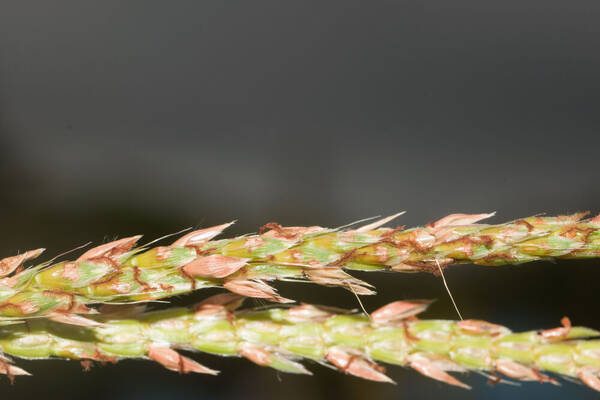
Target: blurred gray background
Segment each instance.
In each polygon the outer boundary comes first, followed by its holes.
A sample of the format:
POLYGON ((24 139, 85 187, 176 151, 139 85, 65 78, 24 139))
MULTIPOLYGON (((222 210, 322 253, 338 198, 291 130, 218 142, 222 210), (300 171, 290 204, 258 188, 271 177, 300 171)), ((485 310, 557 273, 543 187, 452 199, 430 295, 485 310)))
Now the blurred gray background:
MULTIPOLYGON (((540 213, 600 212, 599 158, 600 133, 600 4, 596 1, 296 1, 3 1, 0 9, 0 254, 4 257, 29 248, 48 247, 47 258, 91 240, 95 243, 142 232, 150 239, 191 226, 204 226, 239 219, 228 235, 252 232, 268 221, 290 225, 338 226, 361 218, 407 210, 398 223, 418 226, 452 212, 499 211, 492 223, 540 213)), ((145 361, 130 361, 82 372, 76 361, 24 361, 19 363, 37 376, 19 379, 12 388, 4 378, 0 385, 3 398, 174 399, 206 398, 285 399, 446 398, 598 398, 590 389, 568 382, 561 388, 538 384, 487 386, 483 377, 472 374, 464 379, 475 388, 469 392, 432 381, 399 366, 388 370, 398 386, 370 383, 311 364, 315 377, 281 375, 240 360, 198 355, 196 359, 223 372, 219 377, 179 376, 145 361)), ((600 329, 598 261, 533 264, 499 269, 468 266, 449 270, 446 278, 465 317, 490 319, 518 330, 554 327, 565 314, 575 323, 600 329)), ((398 298, 438 298, 425 317, 456 318, 440 279, 427 275, 355 274, 377 286, 381 295, 362 299, 369 310, 398 298)), ((342 290, 303 285, 277 284, 283 295, 307 301, 357 308, 356 298, 342 290)), ((184 305, 209 295, 205 292, 175 300, 184 305)))

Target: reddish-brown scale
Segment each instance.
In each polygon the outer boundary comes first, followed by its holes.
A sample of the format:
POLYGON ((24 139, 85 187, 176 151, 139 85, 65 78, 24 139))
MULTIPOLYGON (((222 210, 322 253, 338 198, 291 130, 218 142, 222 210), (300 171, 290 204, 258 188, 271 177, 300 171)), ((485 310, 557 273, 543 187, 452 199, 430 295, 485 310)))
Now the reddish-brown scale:
MULTIPOLYGON (((425 253, 431 250, 431 246, 426 246, 421 244, 415 237, 412 237, 398 242, 393 240, 389 241, 385 240, 380 241, 380 243, 387 243, 399 248, 409 247, 416 251, 420 253, 425 253)), ((416 236, 412 233, 411 231, 411 236, 416 236)))
POLYGON ((409 358, 410 366, 421 374, 445 383, 469 389, 469 386, 459 381, 455 378, 447 373, 441 368, 437 366, 435 362, 428 355, 421 353, 413 353, 409 358))
POLYGON ((417 337, 413 335, 410 331, 408 323, 406 320, 403 320, 402 323, 402 327, 406 338, 410 340, 411 341, 420 341, 420 338, 417 337))
POLYGON ((302 305, 293 307, 289 309, 287 314, 289 318, 296 320, 303 321, 312 321, 321 322, 327 319, 333 315, 331 313, 318 307, 308 304, 302 304, 302 305))
POLYGON ((9 380, 11 385, 14 385, 15 379, 15 378, 11 370, 11 368, 10 364, 7 363, 3 357, 0 357, 0 364, 5 372, 4 372, 7 376, 9 380))
POLYGON ((116 272, 114 272, 97 281, 91 282, 90 285, 92 286, 96 286, 107 283, 111 282, 114 279, 118 278, 122 273, 123 272, 118 271, 116 272))
POLYGON ((534 368, 532 368, 532 370, 537 380, 541 383, 550 383, 556 385, 560 385, 557 379, 552 378, 546 375, 540 373, 538 369, 534 368))
MULTIPOLYGON (((526 227, 529 233, 535 229, 533 225, 527 221, 526 221, 522 219, 515 222, 514 221, 514 225, 522 225, 526 227)), ((538 223, 541 223, 541 221, 538 221, 538 223)))
POLYGON ((18 280, 16 276, 17 275, 9 277, 0 279, 0 285, 2 285, 11 288, 15 287, 18 284, 18 280))
POLYGON ((495 362, 495 370, 511 378, 522 380, 538 380, 532 368, 526 366, 512 360, 506 359, 500 359, 495 362))
POLYGON ((421 244, 417 239, 417 233, 412 232, 414 233, 411 233, 412 238, 408 239, 407 242, 409 244, 416 250, 421 253, 425 253, 431 250, 432 246, 431 245, 429 246, 421 244))
POLYGON ((339 369, 345 373, 360 377, 366 379, 382 382, 393 382, 390 378, 385 375, 385 368, 374 363, 370 362, 355 354, 350 354, 342 349, 334 347, 334 348, 329 349, 326 355, 326 359, 339 369))
POLYGON ((459 251, 461 250, 470 258, 473 254, 473 248, 472 250, 473 245, 477 245, 480 244, 479 240, 473 238, 467 237, 461 237, 456 239, 454 239, 446 242, 444 243, 451 244, 455 244, 462 243, 463 246, 460 248, 456 248, 455 251, 459 251))
POLYGON ((600 369, 590 366, 586 366, 581 368, 577 372, 577 376, 589 387, 595 390, 600 391, 600 378, 599 380, 600 373, 600 369))
POLYGON ((158 345, 150 345, 147 353, 149 358, 159 363, 169 370, 177 371, 182 374, 191 372, 211 374, 215 376, 218 372, 205 367, 191 359, 182 356, 174 350, 168 347, 162 347, 158 345))
POLYGON ((141 274, 139 267, 135 266, 134 268, 133 266, 133 276, 135 281, 143 287, 142 291, 148 291, 152 290, 152 287, 146 282, 145 282, 140 278, 141 274))
POLYGON ((368 284, 359 280, 344 272, 341 268, 333 267, 327 267, 325 268, 313 268, 304 270, 303 274, 305 278, 323 285, 342 286, 346 286, 351 291, 356 294, 363 294, 367 295, 375 293, 368 288, 368 284))
POLYGON ((180 267, 179 269, 182 276, 187 279, 191 282, 191 289, 194 290, 196 289, 196 282, 195 278, 188 274, 184 269, 184 267, 180 267))
POLYGON ((345 253, 338 259, 327 265, 328 266, 340 266, 344 264, 346 262, 356 257, 356 255, 357 249, 353 249, 345 253))
POLYGON ((16 256, 4 258, 0 260, 0 277, 8 275, 17 270, 21 271, 22 264, 27 261, 38 257, 45 250, 42 248, 34 250, 30 250, 16 256))
POLYGON ((94 365, 92 360, 82 360, 81 359, 80 364, 84 372, 89 372, 93 366, 94 365))
POLYGON ((126 282, 121 282, 117 280, 116 280, 111 283, 111 288, 115 293, 122 294, 127 294, 131 293, 133 289, 131 284, 126 282))
POLYGON ((434 222, 428 224, 427 227, 435 233, 440 230, 445 230, 442 228, 450 227, 470 225, 474 224, 483 219, 486 219, 494 215, 496 213, 474 214, 465 214, 457 213, 455 214, 451 214, 440 219, 434 222))
POLYGON ((202 249, 202 244, 188 244, 182 247, 189 249, 194 250, 195 250, 197 256, 203 255, 208 252, 207 251, 202 249))
POLYGON ((541 336, 546 339, 555 340, 560 340, 566 337, 570 333, 571 327, 571 323, 569 318, 565 316, 561 320, 562 327, 551 329, 545 330, 541 332, 541 336))
POLYGON ((507 262, 507 263, 511 263, 515 261, 515 257, 512 256, 508 254, 502 253, 498 253, 494 254, 491 254, 484 257, 481 259, 484 261, 492 263, 498 260, 503 260, 507 262))
POLYGON ((490 323, 482 320, 468 319, 470 320, 464 320, 457 322, 457 327, 464 332, 471 334, 479 334, 486 333, 493 337, 507 332, 508 334, 509 330, 503 326, 495 324, 490 323))
POLYGON ((491 386, 495 386, 497 384, 502 383, 502 379, 495 371, 491 371, 493 372, 490 372, 490 378, 488 379, 487 384, 491 386))
POLYGON ((486 235, 479 237, 473 237, 465 236, 461 237, 445 242, 445 244, 451 244, 462 243, 466 246, 462 249, 468 257, 473 257, 473 246, 481 245, 482 244, 486 246, 486 247, 490 247, 494 242, 492 238, 486 235))
POLYGON ((191 276, 207 278, 223 278, 232 275, 244 267, 249 259, 245 258, 226 256, 218 254, 208 255, 210 256, 199 257, 187 264, 183 267, 184 271, 191 276))
MULTIPOLYGON (((196 304, 193 308, 195 316, 216 316, 223 317, 227 320, 231 327, 235 327, 234 324, 234 319, 235 317, 233 313, 229 311, 229 307, 225 305, 221 304, 204 304, 203 303, 196 304)), ((238 296, 242 301, 244 301, 242 297, 238 296)), ((233 294, 231 293, 225 293, 228 294, 233 294)))
POLYGON ((242 356, 258 365, 263 366, 268 366, 271 362, 271 358, 268 352, 261 348, 253 346, 244 346, 237 352, 242 356))
POLYGON ((172 252, 172 247, 161 246, 156 248, 156 259, 159 261, 164 261, 168 260, 171 256, 172 252))
POLYGON ((19 304, 16 304, 8 302, 0 304, 0 310, 7 309, 12 309, 24 315, 32 314, 39 311, 40 307, 33 305, 30 301, 26 301, 19 304))
POLYGON ((397 226, 397 227, 382 234, 381 237, 383 238, 387 238, 397 233, 398 233, 406 228, 406 225, 400 225, 402 226, 397 226))
POLYGON ((592 228, 585 228, 571 227, 566 230, 560 234, 560 235, 570 239, 576 239, 579 234, 583 235, 582 236, 582 240, 586 243, 590 234, 596 231, 596 229, 592 228))
POLYGON ((262 237, 258 236, 254 237, 250 237, 246 239, 244 246, 247 249, 252 252, 253 251, 257 248, 263 245, 265 241, 262 237))
POLYGON ((74 308, 70 311, 73 313, 82 314, 86 314, 95 313, 95 309, 90 308, 88 307, 84 304, 77 302, 76 301, 74 308))
POLYGON ((374 244, 380 245, 382 245, 386 244, 391 246, 395 248, 404 249, 405 249, 410 246, 402 245, 391 237, 383 237, 374 244))
POLYGON ((172 285, 168 285, 163 283, 159 283, 160 288, 164 291, 170 292, 169 291, 173 290, 174 287, 172 285))
POLYGON ((102 263, 107 263, 111 265, 115 271, 121 271, 122 267, 115 261, 111 258, 105 256, 101 256, 99 257, 91 258, 86 260, 86 261, 102 263))
POLYGON ((303 260, 303 255, 300 251, 296 250, 289 250, 291 257, 296 260, 300 262, 304 261, 303 260))
POLYGON ((195 316, 226 316, 227 310, 223 305, 215 304, 203 304, 199 303, 192 307, 195 316))
POLYGON ((277 232, 277 234, 285 238, 292 239, 296 236, 292 232, 291 234, 286 232, 285 228, 281 225, 275 222, 271 222, 262 226, 259 230, 259 235, 264 233, 265 231, 270 230, 277 232))
POLYGON ((179 374, 184 374, 186 373, 185 368, 184 360, 180 353, 179 355, 178 353, 178 370, 179 374))
POLYGON ((232 311, 238 308, 242 305, 245 298, 243 296, 233 293, 222 293, 215 295, 211 296, 200 302, 195 305, 193 309, 197 310, 205 306, 209 306, 216 305, 225 307, 227 310, 232 311))
POLYGON ((374 255, 376 255, 379 263, 384 264, 391 258, 390 252, 388 247, 381 245, 377 246, 375 246, 375 251, 374 255))
POLYGON ((378 309, 371 314, 371 320, 376 323, 385 324, 399 320, 412 318, 416 319, 415 315, 416 315, 424 311, 432 302, 428 300, 409 300, 405 301, 398 301, 390 303, 378 309))
POLYGON ((137 242, 141 238, 140 234, 136 236, 126 238, 103 244, 99 246, 93 248, 87 251, 78 258, 77 261, 85 261, 106 257, 110 258, 114 257, 116 258, 131 249, 137 242))
POLYGON ((443 260, 438 260, 438 262, 422 261, 404 261, 403 264, 413 267, 423 272, 427 272, 437 276, 441 276, 439 269, 441 268, 442 270, 446 269, 446 268, 455 261, 452 259, 445 259, 443 260))
POLYGON ((94 354, 90 357, 91 359, 103 362, 109 362, 114 364, 117 363, 117 358, 113 356, 108 356, 104 354, 103 354, 97 349, 95 349, 94 354))
POLYGON ((80 277, 79 271, 79 267, 77 262, 68 262, 63 266, 63 270, 60 276, 75 283, 79 281, 80 277))
POLYGON ((171 246, 176 247, 186 247, 186 245, 195 244, 200 245, 208 241, 221 233, 225 229, 233 224, 234 222, 228 223, 211 227, 193 231, 181 237, 174 242, 171 246))
POLYGON ((560 215, 556 217, 557 219, 562 220, 571 221, 575 222, 579 221, 590 214, 592 213, 589 211, 584 211, 586 212, 573 213, 575 214, 567 215, 560 215))
POLYGON ((233 292, 243 296, 269 299, 273 301, 279 301, 280 297, 276 293, 274 289, 269 286, 262 280, 255 280, 231 279, 224 282, 223 287, 233 292))
POLYGON ((480 243, 489 248, 489 247, 493 246, 494 242, 494 239, 488 235, 481 235, 480 237, 479 235, 480 243))
POLYGON ((56 310, 69 313, 67 312, 72 312, 75 306, 75 297, 73 293, 64 292, 59 290, 45 290, 44 289, 43 294, 57 297, 68 298, 68 305, 66 309, 56 310))

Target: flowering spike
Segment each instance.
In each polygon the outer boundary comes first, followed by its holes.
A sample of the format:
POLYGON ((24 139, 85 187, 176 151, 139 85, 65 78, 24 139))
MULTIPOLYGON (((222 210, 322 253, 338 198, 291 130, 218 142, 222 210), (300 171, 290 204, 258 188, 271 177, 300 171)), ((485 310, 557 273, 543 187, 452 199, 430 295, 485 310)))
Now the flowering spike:
MULTIPOLYGON (((583 214, 553 217, 532 217, 497 225, 474 224, 480 219, 491 214, 454 214, 425 227, 408 229, 402 227, 367 230, 328 229, 319 227, 284 227, 275 223, 268 224, 257 234, 213 241, 209 239, 230 224, 222 225, 186 235, 173 245, 150 248, 131 248, 139 237, 128 238, 99 246, 87 252, 76 261, 67 261, 49 265, 42 264, 19 271, 13 258, 4 260, 0 275, 0 320, 43 316, 56 311, 73 311, 90 304, 148 302, 209 287, 224 287, 241 294, 277 301, 285 301, 263 282, 272 280, 293 281, 308 280, 322 285, 346 288, 359 295, 374 294, 370 285, 349 275, 348 270, 373 271, 428 272, 439 274, 439 270, 453 264, 470 263, 493 266, 523 263, 552 257, 564 259, 600 257, 600 224, 594 219, 581 219, 583 214)), ((567 335, 582 335, 581 331, 571 332, 567 335)), ((383 220, 371 226, 379 227, 383 220)))
MULTIPOLYGON (((411 367, 425 375, 452 385, 468 387, 447 373, 476 371, 492 373, 499 372, 513 378, 558 384, 556 380, 541 373, 546 371, 568 378, 578 378, 593 388, 597 388, 600 359, 600 339, 574 340, 568 337, 547 339, 537 331, 514 333, 480 321, 475 326, 479 329, 464 329, 465 325, 459 321, 404 319, 398 320, 386 319, 386 325, 378 324, 365 314, 306 305, 289 308, 264 308, 229 311, 225 308, 236 302, 229 296, 209 300, 200 310, 177 308, 129 316, 123 320, 114 315, 99 314, 88 317, 98 322, 99 326, 75 326, 42 318, 32 318, 26 323, 0 324, 0 352, 18 357, 33 358, 55 357, 116 362, 128 358, 150 358, 175 371, 184 372, 217 373, 178 354, 174 348, 202 351, 225 356, 242 356, 258 364, 293 373, 309 373, 298 361, 308 359, 321 363, 329 362, 344 372, 367 379, 386 382, 390 381, 376 361, 411 367)), ((584 328, 572 327, 572 332, 593 332, 584 328)), ((10 364, 10 359, 0 356, 0 363, 10 364)))

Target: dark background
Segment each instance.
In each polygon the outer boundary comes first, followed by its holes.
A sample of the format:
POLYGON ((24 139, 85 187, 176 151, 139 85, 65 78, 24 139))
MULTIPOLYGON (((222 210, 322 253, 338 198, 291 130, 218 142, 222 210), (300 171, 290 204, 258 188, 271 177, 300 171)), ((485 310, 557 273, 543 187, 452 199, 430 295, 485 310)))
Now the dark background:
MULTIPOLYGON (((540 213, 600 212, 599 158, 600 98, 600 7, 597 1, 307 1, 76 1, 4 1, 0 6, 0 255, 8 256, 29 248, 48 247, 46 259, 90 240, 97 242, 143 232, 148 240, 190 226, 207 226, 239 218, 229 235, 251 232, 270 220, 289 225, 339 226, 364 217, 407 210, 401 224, 421 225, 449 213, 499 211, 492 223, 540 213)), ((367 382, 311 364, 315 377, 284 375, 240 360, 198 355, 197 360, 223 372, 219 377, 176 375, 146 361, 128 361, 83 373, 75 361, 20 361, 35 377, 18 378, 15 387, 0 381, 2 398, 83 398, 89 399, 212 398, 285 399, 448 398, 598 398, 590 388, 566 382, 562 388, 539 384, 487 386, 484 378, 473 373, 464 379, 475 388, 467 391, 437 383, 405 368, 389 367, 397 386, 367 382)), ((561 262, 502 268, 455 267, 446 276, 465 318, 485 318, 518 330, 554 327, 565 314, 576 324, 600 328, 598 316, 599 261, 561 262)), ((377 286, 380 295, 362 299, 369 311, 396 298, 438 298, 425 317, 456 318, 440 279, 428 275, 355 274, 377 286)), ((343 290, 304 285, 276 284, 283 295, 306 301, 356 308, 356 298, 343 290)), ((176 300, 185 304, 205 297, 209 291, 176 300)))

